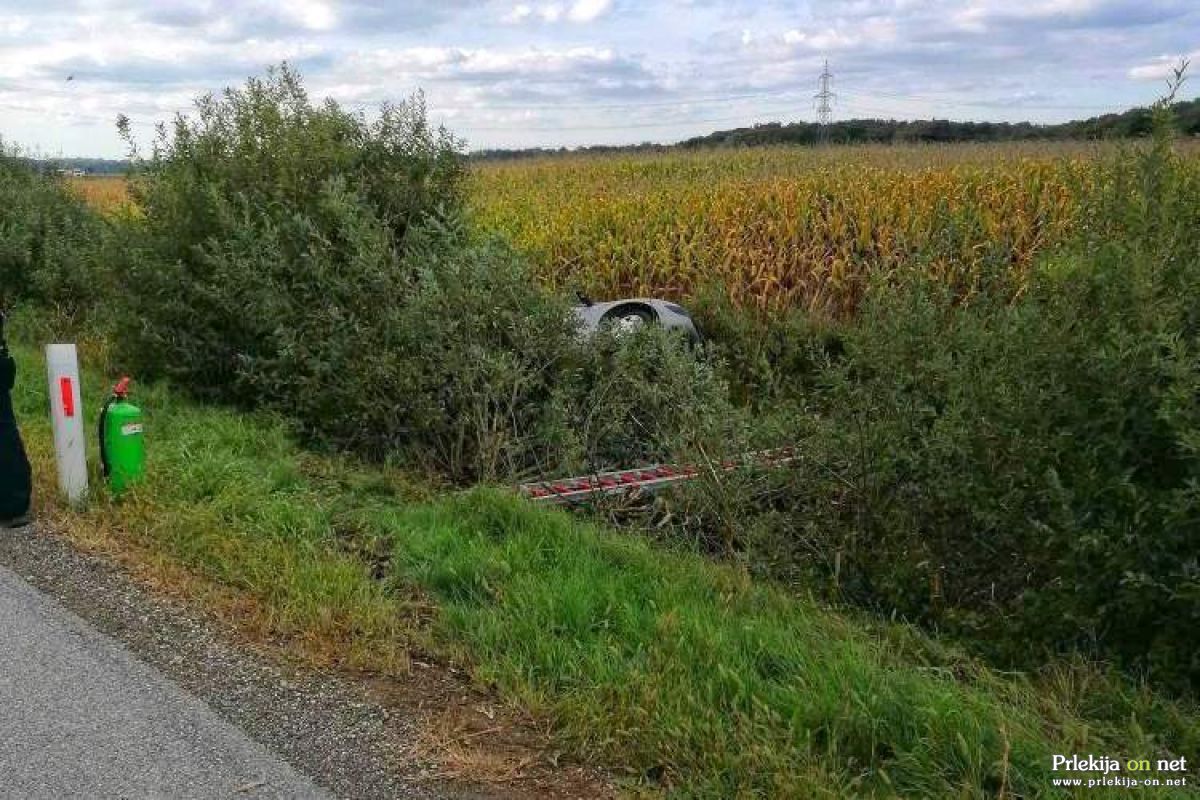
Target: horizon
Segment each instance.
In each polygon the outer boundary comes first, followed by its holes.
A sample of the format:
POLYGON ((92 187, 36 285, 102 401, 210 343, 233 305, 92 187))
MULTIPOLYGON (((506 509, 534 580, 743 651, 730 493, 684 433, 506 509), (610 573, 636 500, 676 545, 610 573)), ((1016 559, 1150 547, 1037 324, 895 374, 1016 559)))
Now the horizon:
POLYGON ((1147 106, 1162 93, 1163 80, 1180 57, 1200 55, 1200 8, 1184 0, 1048 0, 1015 4, 989 0, 889 0, 715 3, 710 0, 582 0, 528 3, 461 0, 439 4, 418 2, 391 9, 377 0, 343 2, 251 0, 220 4, 206 0, 187 0, 166 6, 119 0, 51 0, 38 6, 0 0, 0 137, 46 158, 121 158, 126 154, 114 128, 117 114, 129 115, 139 141, 147 141, 155 123, 190 109, 195 98, 242 81, 285 59, 299 69, 311 94, 369 114, 381 102, 425 91, 431 118, 464 138, 469 150, 600 147, 674 143, 718 130, 816 121, 817 80, 826 57, 833 73, 834 120, 877 119, 1056 124, 1147 106))
MULTIPOLYGON (((468 157, 478 155, 485 156, 492 153, 555 153, 564 151, 569 153, 595 149, 674 148, 683 145, 690 140, 718 134, 772 127, 786 127, 799 124, 816 125, 814 121, 805 120, 789 122, 777 120, 710 130, 688 138, 668 142, 642 141, 619 145, 591 143, 560 147, 534 144, 527 147, 466 149, 463 153, 468 157)), ((1011 125, 1030 125, 1036 128, 1049 128, 1083 122, 1107 116, 1118 116, 1136 111, 1148 111, 1151 104, 1145 104, 1115 111, 1111 113, 1071 119, 1056 123, 1042 123, 1020 120, 1013 122, 989 120, 966 120, 933 117, 904 120, 876 117, 859 117, 833 120, 830 124, 834 126, 841 124, 871 122, 890 124, 904 123, 945 122, 955 125, 978 124, 1011 125)), ((112 163, 127 163, 132 160, 127 156, 69 155, 39 155, 27 154, 26 158, 49 163, 56 162, 94 161, 112 163)), ((904 146, 900 143, 879 142, 847 142, 846 146, 904 146)), ((1172 105, 1200 102, 1200 95, 1190 98, 1176 99, 1172 105)), ((974 143, 979 140, 965 139, 954 143, 974 143)))

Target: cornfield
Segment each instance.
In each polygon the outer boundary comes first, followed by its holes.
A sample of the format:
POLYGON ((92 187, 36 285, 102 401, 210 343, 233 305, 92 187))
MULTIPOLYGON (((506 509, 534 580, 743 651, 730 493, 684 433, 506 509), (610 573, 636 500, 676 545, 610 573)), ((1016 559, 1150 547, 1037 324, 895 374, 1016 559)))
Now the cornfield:
POLYGON ((625 156, 556 157, 481 165, 474 174, 475 216, 487 227, 505 234, 535 262, 542 276, 553 285, 605 297, 654 294, 682 300, 716 286, 739 306, 764 310, 795 307, 838 316, 854 309, 872 275, 918 269, 968 294, 997 279, 1020 283, 1038 254, 1063 239, 1073 226, 1078 198, 1096 178, 1096 148, 1079 145, 970 146, 956 145, 897 148, 767 149, 625 156))
POLYGON ((131 200, 128 193, 128 184, 125 176, 115 175, 106 175, 70 179, 69 184, 88 204, 104 213, 114 212, 129 207, 131 200))
MULTIPOLYGON (((1101 176, 1098 157, 1114 145, 1047 144, 902 146, 898 147, 766 148, 639 155, 549 157, 478 165, 471 174, 474 217, 485 227, 503 234, 533 261, 542 279, 556 288, 581 290, 599 298, 650 294, 684 301, 706 291, 722 291, 738 307, 768 311, 794 307, 837 317, 853 311, 871 279, 917 269, 966 296, 997 280, 1019 288, 1037 256, 1068 236, 1077 220, 1078 201, 1101 176)), ((110 213, 129 207, 126 179, 121 177, 89 177, 71 183, 91 205, 110 213)), ((1200 148, 1184 145, 1193 158, 1200 148)))

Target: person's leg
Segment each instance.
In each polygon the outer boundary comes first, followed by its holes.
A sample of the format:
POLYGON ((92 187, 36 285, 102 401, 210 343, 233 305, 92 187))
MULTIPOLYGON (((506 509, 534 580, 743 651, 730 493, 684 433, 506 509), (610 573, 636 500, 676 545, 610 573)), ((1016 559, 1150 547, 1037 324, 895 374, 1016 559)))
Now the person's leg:
POLYGON ((31 469, 18 430, 12 405, 11 394, 15 381, 15 363, 7 353, 0 353, 0 527, 11 527, 27 523, 31 497, 31 469))

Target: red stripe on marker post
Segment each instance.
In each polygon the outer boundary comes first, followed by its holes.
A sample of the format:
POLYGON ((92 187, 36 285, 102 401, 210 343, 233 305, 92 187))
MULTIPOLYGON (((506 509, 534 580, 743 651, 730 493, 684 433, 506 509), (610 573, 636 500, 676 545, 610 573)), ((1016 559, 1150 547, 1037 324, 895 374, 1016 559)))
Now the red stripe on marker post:
POLYGON ((70 377, 62 376, 59 380, 59 385, 64 418, 74 418, 75 412, 74 395, 72 381, 70 377))

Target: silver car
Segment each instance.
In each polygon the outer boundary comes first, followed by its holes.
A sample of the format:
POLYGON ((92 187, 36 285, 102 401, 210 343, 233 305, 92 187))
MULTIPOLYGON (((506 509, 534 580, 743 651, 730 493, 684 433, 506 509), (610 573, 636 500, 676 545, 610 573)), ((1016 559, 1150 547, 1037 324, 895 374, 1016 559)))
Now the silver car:
POLYGON ((683 307, 671 302, 650 298, 636 298, 599 302, 594 301, 582 295, 578 295, 579 302, 574 308, 581 332, 590 336, 606 325, 611 325, 618 331, 631 331, 647 325, 657 325, 682 333, 691 344, 699 344, 702 340, 700 333, 689 313, 683 307))

